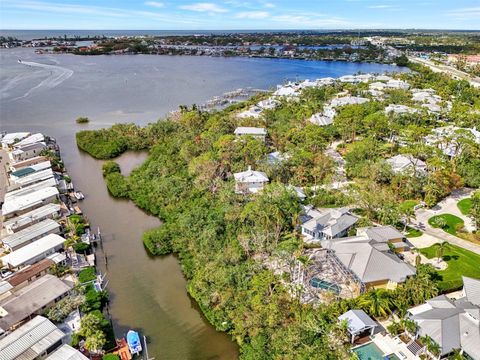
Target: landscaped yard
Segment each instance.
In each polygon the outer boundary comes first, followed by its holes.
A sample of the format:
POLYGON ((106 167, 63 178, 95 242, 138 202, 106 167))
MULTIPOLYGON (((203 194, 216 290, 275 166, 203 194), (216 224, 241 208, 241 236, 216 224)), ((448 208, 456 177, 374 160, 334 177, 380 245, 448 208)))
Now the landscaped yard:
MULTIPOLYGON (((462 275, 465 276, 480 279, 480 256, 470 251, 448 243, 444 251, 443 259, 448 265, 447 269, 437 272, 441 279, 439 282, 439 288, 441 292, 447 292, 462 288, 462 275)), ((437 249, 439 245, 437 244, 427 248, 419 249, 419 251, 429 259, 437 257, 437 249)))
POLYGON ((432 227, 436 228, 440 228, 448 233, 453 235, 457 235, 457 231, 464 227, 464 221, 460 218, 454 215, 450 214, 440 214, 442 215, 437 215, 430 218, 428 222, 432 227))
POLYGON ((406 200, 399 206, 403 209, 409 209, 413 210, 415 206, 419 203, 417 200, 406 200))
POLYGON ((472 200, 471 198, 467 198, 462 200, 457 203, 457 206, 462 214, 465 215, 469 215, 472 207, 472 200))
POLYGON ((407 238, 412 238, 419 237, 423 235, 423 232, 419 230, 409 226, 407 226, 406 235, 407 238))

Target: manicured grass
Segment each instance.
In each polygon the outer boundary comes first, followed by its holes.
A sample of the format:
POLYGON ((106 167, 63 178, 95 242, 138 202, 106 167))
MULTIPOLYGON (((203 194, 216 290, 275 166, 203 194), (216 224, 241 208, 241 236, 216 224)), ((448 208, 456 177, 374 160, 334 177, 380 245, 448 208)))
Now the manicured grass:
MULTIPOLYGON (((441 292, 447 292, 459 289, 463 286, 461 277, 464 276, 480 279, 480 256, 470 251, 451 244, 448 244, 445 249, 443 259, 448 265, 447 269, 441 271, 437 271, 439 278, 439 288, 441 292)), ((438 243, 428 248, 419 249, 419 251, 429 259, 436 258, 436 254, 438 243)))
POLYGON ((432 227, 436 228, 440 228, 450 234, 456 235, 458 230, 462 229, 464 225, 464 221, 460 218, 454 215, 450 214, 440 214, 442 215, 437 215, 430 218, 428 222, 432 227), (444 225, 440 225, 440 221, 444 221, 444 225))
POLYGON ((457 203, 457 206, 463 215, 469 215, 472 207, 472 200, 471 198, 467 198, 462 200, 457 203))
POLYGON ((412 238, 419 237, 423 235, 423 232, 419 230, 408 226, 406 232, 406 237, 408 238, 412 238))
POLYGON ((418 201, 414 200, 406 200, 399 206, 403 209, 413 209, 418 203, 418 201))

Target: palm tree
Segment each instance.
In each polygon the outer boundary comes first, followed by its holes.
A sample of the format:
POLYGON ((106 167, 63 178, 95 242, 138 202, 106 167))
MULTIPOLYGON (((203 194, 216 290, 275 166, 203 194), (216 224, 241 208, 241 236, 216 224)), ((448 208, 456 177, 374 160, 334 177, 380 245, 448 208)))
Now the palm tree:
POLYGON ((359 305, 372 315, 375 316, 385 317, 391 313, 392 300, 389 294, 386 290, 382 289, 372 290, 363 295, 359 300, 359 305))
POLYGON ((437 257, 437 260, 439 264, 444 255, 446 249, 448 245, 448 242, 445 241, 437 245, 436 253, 437 257))

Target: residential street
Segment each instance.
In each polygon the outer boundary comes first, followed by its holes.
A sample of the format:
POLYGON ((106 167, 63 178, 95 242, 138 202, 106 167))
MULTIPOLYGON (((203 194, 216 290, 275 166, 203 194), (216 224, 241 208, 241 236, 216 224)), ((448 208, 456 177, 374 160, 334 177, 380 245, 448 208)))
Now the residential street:
MULTIPOLYGON (((421 230, 424 234, 429 235, 435 238, 440 242, 446 241, 476 253, 480 255, 480 245, 464 240, 456 236, 449 234, 442 230, 437 228, 434 228, 428 224, 428 220, 433 216, 448 213, 452 214, 461 218, 465 221, 465 226, 469 232, 473 230, 474 226, 470 218, 462 214, 457 207, 457 202, 465 198, 470 197, 473 190, 469 189, 461 189, 455 191, 449 196, 440 202, 434 207, 431 209, 425 209, 423 208, 416 211, 416 218, 412 220, 411 226, 421 230)), ((418 238, 417 240, 413 239, 412 243, 420 245, 418 240, 422 238, 418 238)), ((431 238, 427 243, 431 244, 431 238)))

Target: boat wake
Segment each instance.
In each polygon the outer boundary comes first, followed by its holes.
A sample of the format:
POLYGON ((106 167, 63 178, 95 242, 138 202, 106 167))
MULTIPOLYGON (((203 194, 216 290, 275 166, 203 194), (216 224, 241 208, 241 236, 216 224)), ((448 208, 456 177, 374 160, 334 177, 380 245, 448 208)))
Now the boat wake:
POLYGON ((65 81, 73 75, 74 71, 60 66, 55 65, 51 65, 28 61, 20 61, 19 59, 19 63, 26 66, 31 67, 41 68, 50 73, 48 77, 35 86, 30 89, 24 94, 16 98, 12 99, 12 101, 28 97, 33 93, 44 88, 47 89, 51 89, 56 87, 65 81))

